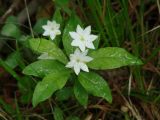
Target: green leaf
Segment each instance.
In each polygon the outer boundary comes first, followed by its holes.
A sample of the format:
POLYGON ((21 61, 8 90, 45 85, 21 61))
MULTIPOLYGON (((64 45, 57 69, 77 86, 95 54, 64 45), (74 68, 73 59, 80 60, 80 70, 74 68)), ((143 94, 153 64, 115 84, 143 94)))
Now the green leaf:
POLYGON ((91 72, 87 73, 85 72, 81 72, 78 77, 78 79, 81 84, 88 92, 89 93, 95 96, 101 97, 108 101, 110 104, 112 101, 112 97, 110 89, 107 83, 102 77, 95 73, 91 72))
POLYGON ((33 36, 25 35, 21 35, 21 36, 18 40, 18 41, 20 44, 20 45, 24 46, 25 49, 25 47, 28 48, 29 46, 28 39, 31 39, 32 37, 33 36))
POLYGON ((52 42, 48 40, 41 38, 31 38, 33 39, 29 39, 29 44, 32 49, 36 52, 43 54, 44 53, 48 53, 48 56, 52 57, 65 64, 68 62, 68 61, 62 50, 59 48, 52 42))
POLYGON ((54 120, 64 120, 63 116, 63 112, 59 107, 55 107, 54 110, 54 120))
POLYGON ((141 65, 143 64, 141 60, 136 57, 132 55, 124 49, 123 48, 113 47, 109 47, 105 48, 102 48, 96 51, 95 51, 92 52, 88 55, 94 59, 92 61, 88 63, 88 66, 93 69, 100 70, 107 69, 111 69, 118 68, 123 66, 132 65, 141 65))
MULTIPOLYGON (((63 28, 62 30, 63 26, 63 18, 62 18, 60 10, 62 10, 60 8, 56 8, 56 9, 53 16, 52 20, 58 22, 56 23, 60 24, 60 29, 62 34, 63 32, 63 28)), ((58 47, 62 39, 62 37, 63 36, 60 35, 56 36, 56 37, 54 41, 54 42, 58 47)))
POLYGON ((57 23, 62 24, 63 20, 63 19, 61 15, 60 8, 59 9, 58 7, 54 13, 52 20, 55 20, 57 23))
POLYGON ((8 37, 19 38, 21 34, 19 29, 16 25, 9 23, 11 24, 5 24, 7 25, 3 26, 1 33, 3 35, 8 37))
POLYGON ((71 0, 52 0, 57 4, 55 5, 61 8, 69 15, 71 15, 71 9, 70 11, 68 4, 69 6, 69 1, 71 0))
POLYGON ((6 20, 5 24, 6 23, 10 23, 17 24, 18 20, 17 17, 13 16, 9 16, 6 20))
POLYGON ((67 54, 68 55, 69 55, 74 52, 75 48, 76 47, 71 46, 71 43, 73 39, 70 37, 69 32, 74 31, 76 31, 76 28, 78 24, 81 24, 80 20, 76 15, 72 15, 65 27, 63 34, 62 41, 63 41, 63 45, 67 54))
POLYGON ((12 16, 8 17, 5 24, 2 29, 1 34, 8 37, 12 37, 17 39, 20 38, 21 34, 21 32, 18 25, 17 24, 18 22, 16 18, 12 16))
POLYGON ((21 59, 20 53, 18 51, 14 51, 16 52, 11 53, 7 58, 5 61, 5 63, 13 69, 18 66, 19 63, 21 59))
POLYGON ((48 53, 45 53, 41 54, 38 58, 38 59, 43 60, 48 60, 46 59, 54 60, 55 58, 48 55, 48 53))
POLYGON ((93 42, 95 47, 95 49, 99 49, 98 48, 100 41, 100 35, 98 35, 98 38, 93 42))
POLYGON ((57 100, 61 101, 68 100, 71 95, 72 97, 73 91, 73 89, 69 87, 65 87, 60 90, 56 92, 56 96, 57 100))
POLYGON ((46 24, 47 24, 47 18, 41 18, 40 20, 39 18, 33 28, 33 30, 36 34, 40 34, 43 33, 44 30, 43 30, 42 26, 46 24))
POLYGON ((78 81, 76 81, 74 87, 74 92, 75 96, 79 103, 85 107, 87 106, 88 100, 88 96, 87 92, 78 81))
POLYGON ((33 94, 32 103, 34 107, 41 102, 46 100, 46 99, 50 98, 53 93, 58 90, 63 88, 65 85, 70 75, 70 72, 66 70, 64 71, 59 72, 51 73, 45 77, 44 78, 42 81, 37 84, 33 94))
POLYGON ((26 67, 23 71, 24 74, 28 75, 32 75, 38 77, 43 77, 50 73, 54 73, 59 72, 66 70, 65 66, 59 62, 55 60, 41 60, 37 61, 33 63, 32 63, 26 67))

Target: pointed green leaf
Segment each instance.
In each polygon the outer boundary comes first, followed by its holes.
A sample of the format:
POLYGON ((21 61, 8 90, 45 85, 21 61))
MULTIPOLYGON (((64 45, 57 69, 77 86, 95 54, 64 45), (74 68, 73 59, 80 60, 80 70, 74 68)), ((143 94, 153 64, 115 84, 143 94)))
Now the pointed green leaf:
POLYGON ((33 28, 33 30, 35 33, 36 34, 42 34, 44 31, 42 27, 43 25, 47 24, 47 18, 41 18, 40 20, 39 18, 33 28))
POLYGON ((136 57, 132 55, 124 49, 123 48, 113 47, 109 47, 105 48, 102 48, 98 50, 94 51, 89 54, 89 56, 93 58, 93 60, 92 61, 88 63, 88 66, 93 69, 101 70, 106 69, 111 69, 118 68, 123 66, 132 65, 141 65, 143 64, 141 60, 136 57))
POLYGON ((62 24, 63 20, 63 19, 61 15, 60 8, 59 9, 58 7, 54 13, 52 20, 55 20, 57 23, 62 24))
POLYGON ((70 75, 70 72, 66 70, 67 71, 63 71, 52 73, 51 73, 45 77, 44 78, 42 81, 37 84, 33 94, 32 103, 34 107, 41 102, 46 100, 46 99, 50 98, 53 93, 58 90, 63 88, 65 85, 70 75))
POLYGON ((41 60, 34 62, 27 66, 23 71, 24 74, 28 75, 32 75, 38 77, 43 77, 50 73, 54 73, 59 72, 66 70, 65 66, 59 62, 55 60, 41 60))
MULTIPOLYGON (((52 21, 56 21, 59 25, 60 23, 60 28, 62 34, 63 32, 63 28, 62 30, 63 26, 64 22, 63 24, 63 18, 62 18, 60 10, 61 10, 61 9, 57 7, 55 11, 53 16, 52 21)), ((58 36, 57 35, 55 39, 54 42, 58 47, 62 39, 62 37, 63 36, 59 35, 58 36)))
POLYGON ((1 34, 8 37, 12 37, 17 39, 20 38, 21 34, 21 32, 18 25, 17 24, 18 22, 16 17, 12 16, 8 17, 5 24, 2 29, 1 34))
POLYGON ((52 57, 65 64, 66 64, 68 60, 67 59, 62 50, 59 48, 52 42, 48 40, 41 38, 31 38, 33 39, 29 39, 29 44, 31 48, 32 49, 36 52, 43 54, 41 53, 48 53, 48 56, 52 57))
POLYGON ((98 48, 100 41, 100 35, 98 35, 98 37, 93 43, 95 47, 95 49, 99 49, 98 48))
POLYGON ((81 84, 88 92, 89 93, 95 96, 101 97, 108 101, 110 104, 112 101, 112 97, 110 89, 107 83, 102 77, 95 73, 91 72, 87 73, 85 72, 81 72, 78 77, 78 79, 81 84))
POLYGON ((63 9, 63 11, 67 13, 69 16, 71 14, 71 10, 69 8, 69 1, 71 0, 52 0, 55 2, 56 6, 57 6, 63 9))
POLYGON ((87 92, 78 81, 76 81, 74 87, 74 92, 75 96, 79 103, 85 107, 87 106, 88 100, 88 93, 87 92))
POLYGON ((19 51, 14 51, 16 52, 13 52, 9 55, 8 56, 6 60, 5 59, 5 63, 13 69, 16 67, 17 67, 21 60, 21 56, 19 51))

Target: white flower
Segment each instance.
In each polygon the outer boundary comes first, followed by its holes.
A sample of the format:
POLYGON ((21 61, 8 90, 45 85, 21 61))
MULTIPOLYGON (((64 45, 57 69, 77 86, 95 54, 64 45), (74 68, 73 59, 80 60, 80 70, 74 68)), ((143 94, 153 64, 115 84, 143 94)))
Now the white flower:
POLYGON ((70 62, 67 63, 66 67, 71 68, 73 68, 76 74, 78 75, 81 69, 84 71, 89 72, 88 68, 86 64, 86 63, 91 61, 94 59, 88 56, 86 56, 88 52, 88 50, 87 50, 83 52, 82 52, 78 49, 76 49, 74 53, 75 54, 70 54, 70 62))
POLYGON ((97 39, 98 36, 91 34, 91 26, 89 26, 84 29, 79 26, 81 25, 77 25, 76 32, 69 32, 70 36, 74 39, 73 40, 71 44, 73 46, 77 46, 79 47, 81 51, 85 51, 85 48, 95 49, 93 42, 93 41, 97 39))
POLYGON ((47 24, 48 25, 43 25, 42 27, 45 31, 44 30, 43 36, 51 36, 49 37, 53 40, 56 36, 56 35, 60 35, 61 33, 60 29, 59 31, 60 27, 60 24, 56 23, 56 21, 49 21, 48 19, 47 24))

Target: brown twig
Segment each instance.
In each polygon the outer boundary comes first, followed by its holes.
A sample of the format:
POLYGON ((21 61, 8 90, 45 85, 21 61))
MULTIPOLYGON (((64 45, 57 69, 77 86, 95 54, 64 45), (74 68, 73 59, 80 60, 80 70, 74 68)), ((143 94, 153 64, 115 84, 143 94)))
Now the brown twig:
MULTIPOLYGON (((27 6, 29 15, 31 16, 37 11, 38 7, 45 4, 45 3, 49 3, 46 1, 50 1, 48 0, 32 0, 27 6)), ((23 23, 28 19, 27 15, 26 8, 25 8, 19 13, 18 18, 19 23, 23 23)))
POLYGON ((29 13, 26 0, 24 0, 26 11, 28 21, 30 29, 31 34, 34 39, 34 36, 32 26, 29 13))

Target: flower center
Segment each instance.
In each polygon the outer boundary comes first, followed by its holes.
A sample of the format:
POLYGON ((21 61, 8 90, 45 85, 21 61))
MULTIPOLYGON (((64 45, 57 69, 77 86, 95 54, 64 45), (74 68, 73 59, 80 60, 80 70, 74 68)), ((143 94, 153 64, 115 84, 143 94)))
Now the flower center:
POLYGON ((85 41, 84 37, 81 35, 80 38, 81 41, 85 41))
POLYGON ((76 60, 77 62, 81 62, 81 61, 78 57, 76 60))
POLYGON ((54 31, 55 29, 55 27, 51 27, 51 30, 54 31))

